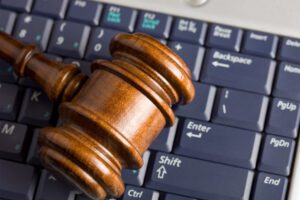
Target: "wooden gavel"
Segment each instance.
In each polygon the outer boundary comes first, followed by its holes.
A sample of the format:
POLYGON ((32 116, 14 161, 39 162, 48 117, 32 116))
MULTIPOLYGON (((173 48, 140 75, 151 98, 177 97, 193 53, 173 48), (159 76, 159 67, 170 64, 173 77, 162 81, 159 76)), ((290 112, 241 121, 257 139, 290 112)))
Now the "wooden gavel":
POLYGON ((134 34, 120 34, 115 36, 111 42, 110 49, 113 59, 112 61, 98 60, 91 65, 92 73, 89 79, 73 64, 64 64, 50 60, 36 50, 35 45, 25 45, 4 33, 0 31, 0 57, 13 65, 17 76, 30 76, 41 86, 51 100, 60 105, 59 109, 61 124, 59 127, 42 128, 39 135, 40 158, 45 168, 62 175, 74 184, 89 197, 95 200, 104 199, 107 195, 118 198, 124 191, 124 186, 121 176, 121 169, 126 168, 140 168, 143 164, 142 155, 166 124, 170 126, 174 123, 175 119, 171 106, 179 103, 184 104, 192 101, 195 92, 191 79, 191 74, 185 63, 174 53, 164 45, 147 35, 138 33, 134 34))

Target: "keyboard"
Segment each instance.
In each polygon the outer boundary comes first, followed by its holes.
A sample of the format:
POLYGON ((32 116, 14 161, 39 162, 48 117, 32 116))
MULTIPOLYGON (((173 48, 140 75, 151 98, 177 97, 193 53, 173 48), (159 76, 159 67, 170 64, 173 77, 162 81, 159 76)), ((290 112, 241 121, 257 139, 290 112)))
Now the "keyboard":
MULTIPOLYGON (((85 74, 90 75, 90 63, 96 59, 110 59, 109 42, 114 35, 123 32, 142 32, 150 35, 167 45, 183 59, 191 70, 196 92, 195 100, 190 105, 173 107, 177 118, 175 125, 164 129, 148 150, 143 156, 144 166, 138 170, 126 169, 121 173, 127 189, 120 200, 242 200, 284 200, 289 198, 291 189, 298 190, 299 184, 299 154, 297 151, 300 114, 300 39, 277 35, 265 32, 160 13, 156 11, 87 0, 0 0, 0 29, 26 43, 35 43, 49 58, 66 63, 75 63, 85 74)), ((83 194, 67 182, 43 168, 39 160, 37 140, 40 127, 53 126, 59 123, 57 109, 32 79, 16 77, 11 66, 1 59, 0 62, 0 200, 89 200, 83 194)), ((300 199, 294 196, 292 200, 300 199)))

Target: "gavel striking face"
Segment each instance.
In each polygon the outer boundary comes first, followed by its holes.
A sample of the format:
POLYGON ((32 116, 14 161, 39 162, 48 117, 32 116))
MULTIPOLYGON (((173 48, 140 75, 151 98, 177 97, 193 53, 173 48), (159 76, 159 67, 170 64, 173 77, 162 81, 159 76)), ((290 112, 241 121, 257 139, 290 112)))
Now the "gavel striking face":
POLYGON ((74 184, 89 197, 96 200, 103 199, 107 196, 120 197, 124 191, 124 185, 121 178, 121 169, 126 168, 140 168, 143 164, 142 155, 157 136, 165 125, 171 126, 176 121, 171 106, 179 103, 184 104, 192 101, 194 94, 194 89, 191 79, 190 71, 182 60, 168 48, 149 36, 142 34, 120 34, 115 36, 111 43, 110 50, 113 57, 112 61, 98 60, 92 64, 92 75, 88 78, 74 65, 68 65, 49 60, 36 50, 34 46, 27 46, 17 41, 1 31, 0 36, 0 57, 4 59, 13 65, 16 73, 20 76, 28 75, 37 81, 51 100, 59 104, 59 114, 61 122, 61 126, 41 129, 39 137, 40 153, 40 159, 46 168, 63 176, 74 184))

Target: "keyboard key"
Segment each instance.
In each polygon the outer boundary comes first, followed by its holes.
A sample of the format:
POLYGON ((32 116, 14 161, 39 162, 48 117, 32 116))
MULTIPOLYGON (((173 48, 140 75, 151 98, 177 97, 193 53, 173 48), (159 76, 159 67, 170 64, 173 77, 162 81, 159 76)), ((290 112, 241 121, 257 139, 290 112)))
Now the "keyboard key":
POLYGON ((288 176, 290 173, 292 165, 293 157, 295 146, 295 141, 291 139, 285 138, 270 135, 266 135, 265 142, 263 148, 261 160, 259 166, 259 170, 267 172, 274 173, 281 175, 288 176))
POLYGON ((300 41, 299 39, 291 38, 284 38, 282 42, 281 41, 281 46, 279 50, 279 59, 285 61, 289 61, 293 62, 300 63, 300 56, 299 58, 300 50, 300 41))
POLYGON ((39 90, 29 89, 27 89, 24 98, 18 120, 19 122, 31 125, 42 127, 49 125, 50 125, 53 108, 53 105, 45 94, 39 90))
POLYGON ((55 24, 55 26, 54 31, 52 35, 51 41, 48 50, 48 52, 55 54, 57 54, 68 57, 77 58, 81 59, 84 55, 86 46, 87 46, 88 39, 90 32, 90 27, 85 25, 71 22, 59 21, 55 24))
POLYGON ((177 40, 192 43, 199 43, 200 45, 204 45, 207 28, 208 27, 207 23, 191 19, 181 18, 177 18, 174 23, 172 32, 170 38, 172 40, 177 40))
POLYGON ((33 200, 33 199, 35 188, 37 181, 37 172, 32 166, 20 164, 19 163, 2 160, 0 160, 0 197, 1 199, 26 200, 33 200))
POLYGON ((103 6, 101 3, 93 1, 85 0, 73 0, 70 4, 68 11, 67 19, 68 19, 85 23, 96 26, 99 25, 100 17, 102 12, 103 6))
POLYGON ((35 4, 33 8, 33 13, 39 14, 47 16, 58 19, 60 19, 64 18, 66 10, 67 10, 68 2, 70 0, 35 0, 35 4))
POLYGON ((183 124, 182 128, 179 132, 180 138, 177 146, 174 153, 188 156, 211 161, 238 166, 251 169, 255 169, 260 146, 261 138, 261 134, 240 129, 233 128, 210 123, 186 119, 183 124))
POLYGON ((195 200, 197 199, 186 198, 188 197, 179 196, 171 194, 166 194, 164 200, 195 200))
POLYGON ((254 173, 245 169, 238 168, 189 158, 163 153, 157 153, 154 161, 154 165, 152 169, 150 169, 151 174, 150 174, 148 182, 146 183, 146 187, 166 192, 203 199, 223 200, 228 199, 234 199, 238 200, 249 199, 250 192, 254 173))
POLYGON ((15 123, 8 122, 4 121, 0 121, 0 157, 3 158, 10 160, 23 161, 23 159, 25 155, 26 148, 25 147, 27 130, 27 126, 15 123))
POLYGON ((12 31, 14 26, 15 21, 17 16, 16 13, 6 10, 0 9, 0 31, 3 31, 9 34, 11 34, 12 31))
POLYGON ((40 167, 42 166, 39 157, 38 152, 39 148, 38 143, 39 129, 35 129, 33 132, 33 134, 29 149, 27 157, 26 162, 32 165, 35 165, 40 167))
POLYGON ((14 32, 14 37, 26 43, 30 44, 34 43, 43 51, 45 51, 47 47, 48 42, 52 28, 53 24, 53 20, 46 18, 38 16, 34 16, 26 14, 21 14, 18 18, 14 32))
POLYGON ((130 8, 120 6, 112 5, 107 5, 104 12, 101 25, 104 27, 115 29, 128 32, 133 32, 138 12, 137 10, 130 8))
POLYGON ((2 83, 0 83, 0 97, 1 95, 0 102, 0 118, 2 119, 11 120, 15 120, 17 116, 17 113, 21 102, 21 90, 17 85, 2 83))
POLYGON ((174 51, 185 61, 189 68, 192 74, 192 78, 194 81, 198 81, 200 76, 200 72, 204 56, 205 50, 204 48, 199 46, 185 43, 179 42, 174 42, 176 41, 172 42, 169 42, 169 47, 174 51))
POLYGON ((151 152, 147 151, 143 154, 143 158, 144 164, 139 170, 134 170, 124 169, 122 172, 122 178, 126 184, 128 184, 138 186, 142 186, 144 182, 144 180, 146 173, 148 162, 150 157, 150 153, 151 152))
POLYGON ((244 43, 242 51, 246 53, 252 54, 254 55, 272 58, 275 58, 276 55, 279 38, 277 36, 270 34, 261 32, 253 31, 247 31, 245 35, 244 43))
POLYGON ((155 191, 143 188, 140 188, 131 186, 127 186, 123 196, 122 199, 123 200, 134 200, 138 199, 143 200, 159 200, 159 193, 155 191))
POLYGON ((37 190, 35 199, 38 200, 75 200, 75 195, 79 193, 80 192, 75 191, 72 186, 69 185, 65 182, 58 179, 53 175, 47 171, 43 170, 40 178, 39 183, 37 190))
POLYGON ((158 136, 155 140, 151 145, 149 148, 152 150, 160 151, 165 152, 171 152, 172 150, 174 141, 177 128, 178 124, 178 119, 176 119, 176 121, 174 125, 170 127, 165 127, 158 136))
POLYGON ((300 82, 300 65, 298 65, 287 63, 281 63, 279 67, 279 69, 274 89, 273 90, 273 95, 277 97, 292 99, 299 101, 300 101, 300 86, 299 88, 300 82))
POLYGON ((33 0, 2 0, 1 2, 1 6, 7 8, 22 12, 30 12, 33 2, 33 0))
POLYGON ((256 183, 254 191, 254 200, 264 200, 268 199, 273 200, 285 200, 285 198, 287 190, 288 182, 287 178, 271 174, 263 173, 259 173, 256 183))
POLYGON ((209 121, 211 116, 214 101, 216 93, 216 87, 204 84, 194 82, 195 90, 195 96, 194 100, 190 104, 182 106, 178 106, 174 108, 175 110, 176 115, 183 117, 185 117, 202 120, 209 121))
POLYGON ((263 129, 264 125, 269 101, 268 97, 256 94, 239 91, 235 90, 227 89, 219 89, 216 101, 216 105, 212 121, 218 123, 226 125, 248 129, 261 132, 263 129))
POLYGON ((109 50, 110 40, 117 34, 122 32, 114 30, 102 28, 97 28, 92 31, 92 32, 88 47, 87 46, 87 50, 85 58, 86 59, 90 61, 93 61, 100 58, 105 59, 111 59, 111 56, 109 50))
POLYGON ((87 75, 91 75, 91 64, 88 62, 80 60, 76 60, 71 58, 67 58, 62 62, 69 64, 74 64, 80 68, 83 73, 87 75))
POLYGON ((141 32, 160 38, 168 38, 169 36, 170 31, 172 22, 172 17, 164 14, 156 13, 152 12, 142 11, 139 15, 138 24, 137 22, 136 32, 141 32))
MULTIPOLYGON (((17 80, 18 79, 16 73, 15 75, 14 70, 12 66, 13 65, 11 65, 5 61, 1 59, 0 60, 0 81, 2 82, 6 82, 15 83, 17 80)), ((1 21, 1 17, 0 19, 1 21)))
POLYGON ((210 27, 207 40, 207 46, 212 47, 217 47, 223 49, 229 50, 238 51, 240 50, 240 46, 241 44, 243 31, 240 29, 228 26, 215 24, 210 27))
POLYGON ((201 75, 201 80, 204 82, 221 86, 244 90, 264 94, 270 94, 274 77, 275 72, 276 62, 269 59, 262 58, 241 54, 224 51, 214 49, 208 51, 201 75))
POLYGON ((275 98, 272 103, 270 110, 270 113, 268 122, 266 128, 266 132, 270 133, 287 137, 296 138, 298 134, 298 128, 300 124, 300 105, 298 102, 287 100, 275 98))

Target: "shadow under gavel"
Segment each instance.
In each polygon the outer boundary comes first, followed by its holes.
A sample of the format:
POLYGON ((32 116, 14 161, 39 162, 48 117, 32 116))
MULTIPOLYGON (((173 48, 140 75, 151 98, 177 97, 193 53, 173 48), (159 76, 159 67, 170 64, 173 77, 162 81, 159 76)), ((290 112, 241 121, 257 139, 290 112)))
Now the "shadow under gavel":
POLYGON ((124 191, 124 186, 121 176, 121 169, 126 168, 140 168, 143 164, 142 155, 157 136, 165 125, 171 126, 175 122, 175 117, 171 107, 175 104, 183 104, 191 102, 195 93, 190 72, 185 63, 167 47, 149 36, 142 34, 120 34, 115 36, 111 42, 110 49, 113 58, 112 61, 98 60, 91 65, 92 73, 89 79, 73 64, 64 64, 50 60, 43 55, 32 45, 25 45, 4 33, 0 31, 0 57, 13 65, 16 73, 20 76, 30 76, 41 86, 51 100, 59 105, 59 116, 62 123, 59 127, 42 128, 39 135, 40 158, 45 168, 57 173, 69 180, 88 196, 95 200, 103 199, 107 196, 120 197, 124 191))

